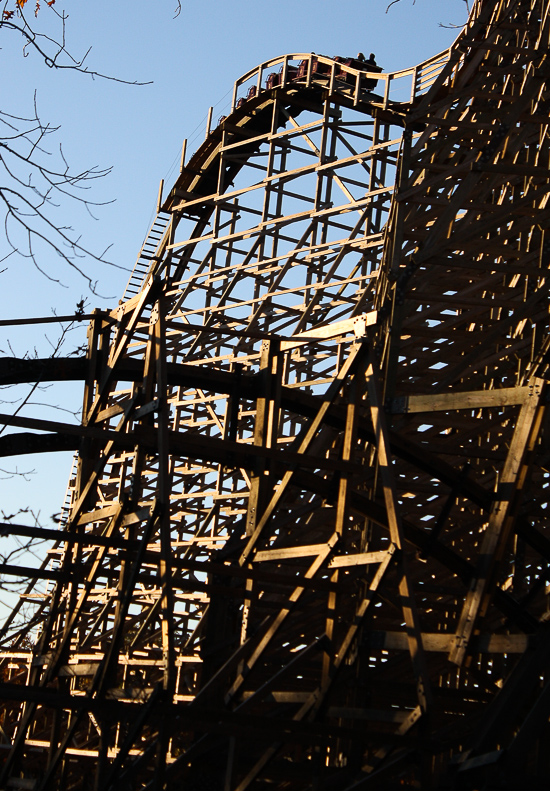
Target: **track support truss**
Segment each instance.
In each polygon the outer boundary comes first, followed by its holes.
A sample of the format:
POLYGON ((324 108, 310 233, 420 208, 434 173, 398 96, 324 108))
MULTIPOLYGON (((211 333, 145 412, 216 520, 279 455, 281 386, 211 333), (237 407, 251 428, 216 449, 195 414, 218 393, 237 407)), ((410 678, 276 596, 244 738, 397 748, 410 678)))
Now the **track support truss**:
POLYGON ((131 789, 346 791, 378 789, 547 789, 549 776, 550 538, 547 509, 550 478, 548 437, 549 319, 550 6, 546 0, 478 0, 453 48, 412 69, 391 75, 350 60, 291 54, 261 65, 236 82, 231 115, 209 124, 207 137, 164 198, 118 309, 90 314, 87 357, 76 360, 0 360, 0 384, 78 380, 84 384, 80 425, 2 414, 1 455, 77 450, 62 524, 54 529, 5 524, 2 534, 47 539, 51 547, 40 567, 0 566, 3 576, 27 578, 18 603, 0 630, 0 789, 100 791, 131 789))

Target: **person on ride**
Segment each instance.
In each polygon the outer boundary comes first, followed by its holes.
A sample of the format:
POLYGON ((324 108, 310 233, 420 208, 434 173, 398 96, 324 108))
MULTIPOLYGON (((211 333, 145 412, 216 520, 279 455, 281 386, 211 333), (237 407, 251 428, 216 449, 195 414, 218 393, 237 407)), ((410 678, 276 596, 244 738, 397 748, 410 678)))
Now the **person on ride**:
MULTIPOLYGON (((370 53, 369 58, 364 61, 366 70, 372 70, 378 72, 382 69, 377 65, 374 53, 370 53)), ((365 86, 366 90, 372 91, 376 86, 378 80, 367 80, 365 86)))

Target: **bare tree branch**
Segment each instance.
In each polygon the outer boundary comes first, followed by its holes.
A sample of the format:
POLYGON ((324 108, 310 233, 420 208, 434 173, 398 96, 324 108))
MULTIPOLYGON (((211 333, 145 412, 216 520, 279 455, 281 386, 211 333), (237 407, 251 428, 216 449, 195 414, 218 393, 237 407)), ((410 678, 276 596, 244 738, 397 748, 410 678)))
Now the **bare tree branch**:
MULTIPOLYGON (((394 5, 402 1, 400 0, 392 0, 389 4, 386 9, 386 14, 387 14, 390 8, 394 5)), ((413 5, 415 4, 416 0, 413 0, 413 5)))
MULTIPOLYGON (((51 136, 59 133, 59 127, 41 120, 35 92, 33 113, 26 118, 0 109, 0 205, 4 212, 5 237, 10 251, 2 260, 15 253, 31 261, 46 278, 63 286, 63 274, 58 265, 59 259, 85 279, 91 291, 97 295, 97 283, 85 271, 88 260, 130 271, 105 257, 108 249, 98 253, 85 245, 75 229, 58 221, 65 200, 79 204, 95 219, 92 209, 110 202, 92 200, 86 193, 95 181, 108 175, 112 169, 95 166, 82 170, 72 170, 59 143, 54 154, 48 145, 51 136)), ((4 34, 22 36, 24 57, 34 51, 48 67, 56 70, 69 69, 89 76, 132 85, 146 85, 90 69, 87 64, 90 49, 80 58, 74 56, 67 47, 66 38, 67 15, 64 11, 58 12, 53 6, 54 0, 46 3, 43 10, 50 17, 53 13, 57 26, 57 34, 40 32, 25 13, 27 0, 5 0, 0 9, 0 29, 4 34)), ((35 17, 40 9, 39 0, 35 7, 35 17)))
MULTIPOLYGON (((0 28, 21 35, 24 43, 23 48, 24 57, 32 49, 41 57, 49 68, 75 70, 94 78, 99 78, 131 85, 145 85, 151 83, 129 80, 89 69, 85 63, 91 51, 91 46, 81 58, 75 58, 67 48, 66 43, 66 24, 68 16, 64 11, 59 12, 49 3, 45 3, 58 18, 60 27, 57 39, 46 34, 36 31, 29 21, 22 6, 16 4, 13 10, 8 9, 9 3, 5 0, 0 18, 0 28), (66 63, 62 59, 66 57, 66 63)), ((177 16, 181 10, 181 6, 178 1, 177 16)))

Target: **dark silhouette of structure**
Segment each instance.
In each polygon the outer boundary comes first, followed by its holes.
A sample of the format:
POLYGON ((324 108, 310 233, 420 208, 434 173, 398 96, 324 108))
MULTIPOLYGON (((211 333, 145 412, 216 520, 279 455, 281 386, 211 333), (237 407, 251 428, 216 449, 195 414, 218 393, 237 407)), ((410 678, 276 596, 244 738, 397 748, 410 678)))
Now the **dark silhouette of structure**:
POLYGON ((181 789, 188 791, 416 789, 543 789, 549 781, 550 678, 547 375, 549 347, 549 2, 541 0, 479 0, 452 49, 398 75, 374 72, 319 55, 287 55, 256 68, 236 83, 231 114, 211 130, 166 197, 159 196, 159 211, 118 310, 92 315, 86 360, 3 360, 0 382, 81 378, 85 383, 82 426, 14 418, 11 425, 49 433, 15 433, 0 439, 0 453, 79 448, 64 524, 57 530, 9 528, 57 540, 42 568, 24 572, 46 588, 30 585, 2 631, 1 789, 181 789), (23 603, 33 611, 18 622, 23 603))

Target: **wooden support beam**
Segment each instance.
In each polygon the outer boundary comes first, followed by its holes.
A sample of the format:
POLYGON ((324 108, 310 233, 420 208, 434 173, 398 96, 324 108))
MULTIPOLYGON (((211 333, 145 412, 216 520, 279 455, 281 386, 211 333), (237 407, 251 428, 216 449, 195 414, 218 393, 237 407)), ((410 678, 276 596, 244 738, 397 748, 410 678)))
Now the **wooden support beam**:
POLYGON ((2 630, 0 720, 6 735, 0 785, 78 786, 84 760, 95 791, 125 786, 157 791, 164 785, 244 791, 251 787, 392 788, 405 778, 414 787, 497 782, 513 788, 513 762, 523 766, 527 780, 548 774, 544 750, 550 700, 544 676, 549 654, 546 620, 550 543, 545 534, 548 455, 544 378, 549 326, 548 164, 550 160, 546 60, 550 12, 542 0, 475 2, 470 20, 450 50, 401 73, 377 75, 368 64, 296 52, 261 64, 236 83, 232 111, 184 164, 147 236, 120 306, 109 313, 93 313, 86 360, 0 360, 0 384, 80 380, 84 382, 83 425, 4 415, 0 455, 79 447, 64 510, 65 530, 5 524, 2 534, 53 541, 49 563, 5 561, 0 574, 31 579, 2 630), (385 83, 382 97, 370 92, 374 79, 385 83))
POLYGON ((444 411, 498 407, 523 404, 532 392, 529 386, 497 389, 488 391, 440 393, 434 395, 406 396, 392 399, 390 408, 391 414, 403 414, 426 413, 444 411))
POLYGON ((491 594, 489 585, 514 525, 524 490, 533 452, 539 436, 545 409, 541 404, 543 385, 542 380, 535 380, 532 384, 530 395, 524 403, 518 419, 502 475, 500 479, 495 500, 481 544, 476 576, 472 581, 463 607, 457 628, 455 645, 449 655, 450 661, 460 665, 464 661, 470 639, 474 631, 478 614, 483 616, 487 610, 491 594))

